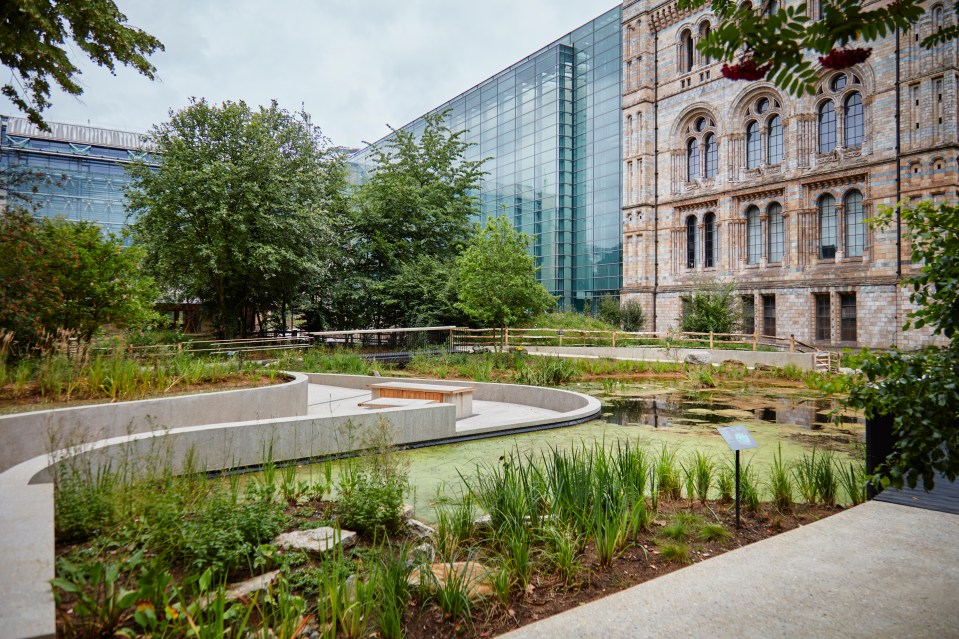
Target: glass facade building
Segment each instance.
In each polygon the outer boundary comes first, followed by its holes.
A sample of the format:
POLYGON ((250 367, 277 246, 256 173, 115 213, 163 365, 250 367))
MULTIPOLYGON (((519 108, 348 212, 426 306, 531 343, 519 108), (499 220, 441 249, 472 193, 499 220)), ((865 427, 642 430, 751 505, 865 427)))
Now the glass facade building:
POLYGON ((23 118, 10 117, 0 120, 0 171, 27 171, 44 177, 15 183, 6 197, 11 204, 22 198, 29 200, 38 215, 63 218, 74 221, 91 221, 118 235, 128 222, 124 187, 130 181, 124 166, 137 158, 151 159, 140 150, 140 135, 97 128, 50 123, 51 131, 43 131, 23 118))
MULTIPOLYGON (((488 158, 483 167, 488 174, 481 185, 479 222, 491 216, 506 215, 515 227, 530 236, 541 283, 567 308, 588 308, 602 294, 619 295, 622 279, 621 172, 621 70, 622 64, 621 7, 617 7, 427 113, 448 112, 447 121, 452 131, 465 131, 465 140, 473 144, 466 153, 469 160, 488 158)), ((363 176, 373 153, 370 147, 350 155, 354 176, 363 176)), ((402 128, 415 134, 421 133, 426 123, 421 118, 402 128)), ((387 142, 388 136, 372 146, 387 142)))

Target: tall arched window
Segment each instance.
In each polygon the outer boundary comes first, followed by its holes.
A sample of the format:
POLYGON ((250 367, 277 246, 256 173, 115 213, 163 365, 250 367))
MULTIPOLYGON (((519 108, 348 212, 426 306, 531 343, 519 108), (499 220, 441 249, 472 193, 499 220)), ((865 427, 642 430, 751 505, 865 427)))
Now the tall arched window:
MULTIPOLYGON (((711 31, 711 25, 707 22, 701 25, 699 35, 699 41, 702 42, 706 40, 709 36, 711 31)), ((703 64, 710 64, 710 58, 703 54, 703 64)))
POLYGON ((698 260, 698 244, 699 244, 697 220, 695 216, 689 215, 686 220, 687 252, 687 268, 691 269, 696 268, 698 260))
POLYGON ((747 264, 758 264, 760 260, 762 247, 761 244, 761 224, 758 207, 752 206, 746 211, 747 225, 747 264))
POLYGON ((783 159, 784 150, 783 145, 783 134, 781 118, 777 115, 773 115, 770 119, 767 126, 767 163, 773 165, 780 164, 783 159))
POLYGON ((782 262, 784 251, 784 222, 782 214, 782 206, 778 203, 771 203, 767 210, 768 215, 767 224, 767 260, 771 263, 778 263, 782 262))
POLYGON ((718 246, 717 237, 717 232, 714 214, 710 212, 705 215, 704 220, 704 267, 709 268, 714 268, 716 264, 716 255, 718 246))
POLYGON ((865 239, 863 216, 863 196, 858 190, 848 192, 844 199, 844 251, 846 257, 859 257, 863 255, 865 239))
POLYGON ((746 134, 747 168, 755 168, 759 166, 761 158, 761 140, 758 122, 752 121, 747 125, 746 134))
POLYGON ((818 112, 818 118, 819 140, 818 147, 819 153, 829 153, 836 147, 836 122, 835 109, 832 101, 827 101, 820 105, 818 112))
POLYGON ((832 195, 826 194, 819 199, 818 206, 820 255, 820 259, 830 259, 835 257, 837 238, 837 225, 835 199, 832 195))
POLYGON ((863 118, 863 107, 861 95, 855 92, 846 97, 844 104, 844 146, 848 148, 861 147, 864 135, 863 118))
POLYGON ((681 35, 681 71, 686 74, 692 70, 694 62, 694 51, 693 40, 691 31, 687 29, 681 35))
POLYGON ((704 138, 704 178, 711 178, 716 176, 718 167, 718 146, 714 134, 708 133, 704 138))
POLYGON ((700 165, 699 144, 697 139, 693 138, 687 142, 687 180, 691 182, 697 180, 700 176, 700 165))

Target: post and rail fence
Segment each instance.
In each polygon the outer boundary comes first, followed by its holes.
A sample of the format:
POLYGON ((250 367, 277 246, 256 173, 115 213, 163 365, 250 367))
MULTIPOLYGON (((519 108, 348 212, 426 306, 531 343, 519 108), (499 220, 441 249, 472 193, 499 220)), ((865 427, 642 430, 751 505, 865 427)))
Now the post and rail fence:
MULTIPOLYGON (((739 333, 601 330, 538 328, 468 328, 452 326, 316 331, 294 331, 276 336, 221 340, 195 335, 173 344, 125 346, 129 353, 145 357, 185 353, 218 356, 267 357, 277 352, 323 347, 331 349, 346 348, 373 359, 390 360, 407 359, 416 353, 434 354, 551 346, 568 347, 642 347, 672 349, 719 349, 815 353, 816 370, 835 371, 839 365, 839 354, 822 350, 790 336, 784 337, 739 333)), ((93 351, 107 351, 117 348, 112 346, 94 346, 93 351)))

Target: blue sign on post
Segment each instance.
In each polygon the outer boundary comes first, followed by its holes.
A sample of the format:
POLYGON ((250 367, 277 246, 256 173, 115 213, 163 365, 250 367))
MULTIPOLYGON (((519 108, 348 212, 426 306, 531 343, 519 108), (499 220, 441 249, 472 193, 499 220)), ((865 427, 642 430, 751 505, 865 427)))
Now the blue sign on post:
POLYGON ((740 451, 754 448, 758 448, 758 444, 748 431, 745 426, 741 425, 717 428, 717 430, 724 439, 727 444, 735 453, 735 490, 736 526, 738 530, 741 526, 740 515, 740 451))
POLYGON ((744 425, 737 425, 735 426, 716 428, 720 434, 731 449, 735 451, 758 448, 758 444, 748 431, 744 425))

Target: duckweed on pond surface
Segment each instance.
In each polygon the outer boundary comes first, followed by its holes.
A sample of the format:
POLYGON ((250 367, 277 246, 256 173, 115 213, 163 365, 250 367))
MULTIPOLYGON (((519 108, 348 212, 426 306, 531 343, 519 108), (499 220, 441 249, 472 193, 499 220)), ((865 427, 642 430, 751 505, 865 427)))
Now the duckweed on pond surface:
MULTIPOLYGON (((696 451, 704 452, 719 462, 732 461, 732 454, 716 431, 717 426, 745 424, 759 444, 759 449, 744 452, 743 463, 754 464, 760 477, 765 478, 766 469, 781 445, 784 461, 791 463, 815 449, 835 450, 837 462, 858 460, 865 426, 859 417, 841 414, 837 426, 830 413, 839 406, 837 401, 804 397, 791 388, 765 387, 761 389, 691 393, 666 385, 619 385, 618 392, 608 395, 597 389, 572 386, 573 391, 590 392, 605 400, 603 418, 580 425, 416 449, 407 452, 410 468, 409 476, 411 492, 407 500, 413 503, 417 517, 426 521, 434 521, 436 503, 457 499, 463 490, 460 475, 472 476, 478 464, 494 462, 512 450, 537 456, 551 448, 568 449, 599 441, 608 447, 624 440, 641 443, 656 454, 664 445, 677 450, 677 464, 696 451)), ((323 473, 321 468, 306 466, 301 473, 323 473)))

